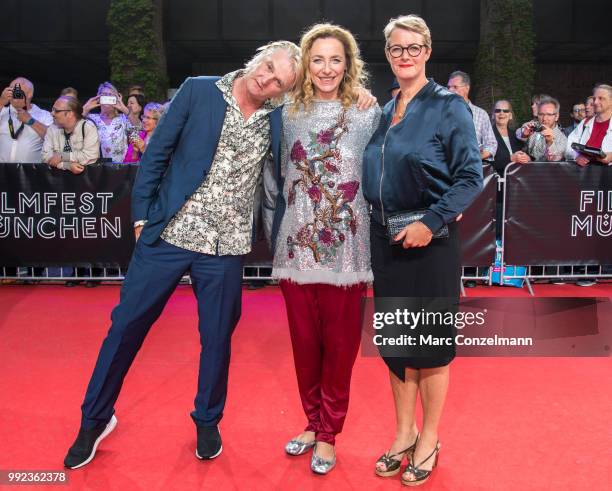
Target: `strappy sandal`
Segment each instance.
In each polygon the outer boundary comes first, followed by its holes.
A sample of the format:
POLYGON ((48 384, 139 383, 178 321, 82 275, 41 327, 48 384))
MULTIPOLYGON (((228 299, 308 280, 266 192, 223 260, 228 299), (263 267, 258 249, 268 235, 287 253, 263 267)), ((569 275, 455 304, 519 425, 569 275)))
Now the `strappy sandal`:
POLYGON ((419 437, 417 433, 417 437, 412 445, 404 450, 393 454, 385 453, 377 460, 376 464, 381 463, 385 465, 385 471, 379 470, 377 464, 375 467, 375 474, 381 477, 391 477, 396 475, 399 473, 403 459, 407 454, 411 455, 414 451, 419 437), (400 457, 399 460, 394 457, 400 457))
POLYGON ((409 486, 417 486, 425 483, 428 479, 436 466, 437 466, 440 448, 440 443, 437 441, 436 446, 429 456, 417 465, 413 465, 411 461, 410 461, 401 477, 402 484, 409 486), (435 454, 435 459, 431 470, 425 470, 420 468, 423 464, 433 457, 435 454), (415 478, 410 480, 404 478, 405 474, 411 474, 415 478))

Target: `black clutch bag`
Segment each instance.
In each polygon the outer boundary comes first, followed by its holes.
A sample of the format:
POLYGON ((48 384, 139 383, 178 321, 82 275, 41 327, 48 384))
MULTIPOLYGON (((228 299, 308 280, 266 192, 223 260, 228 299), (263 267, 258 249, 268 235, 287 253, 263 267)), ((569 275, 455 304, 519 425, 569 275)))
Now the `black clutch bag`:
MULTIPOLYGON (((387 232, 390 244, 393 245, 401 243, 403 241, 395 241, 394 237, 409 224, 421 220, 425 214, 426 210, 416 210, 409 212, 402 212, 392 215, 387 218, 387 232)), ((433 234, 433 239, 448 238, 449 234, 448 226, 445 223, 437 232, 433 234)))

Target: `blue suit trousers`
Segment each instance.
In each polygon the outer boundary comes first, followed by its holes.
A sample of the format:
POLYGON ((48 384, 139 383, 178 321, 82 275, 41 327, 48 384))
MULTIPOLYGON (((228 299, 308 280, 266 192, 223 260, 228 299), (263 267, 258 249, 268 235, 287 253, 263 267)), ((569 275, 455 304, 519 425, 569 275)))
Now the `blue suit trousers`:
POLYGON ((112 324, 101 348, 82 406, 82 428, 89 429, 109 421, 125 377, 152 324, 157 320, 183 275, 189 270, 198 304, 199 326, 201 349, 198 384, 194 410, 191 414, 196 425, 215 426, 222 417, 226 398, 232 334, 241 314, 241 288, 243 256, 215 256, 190 251, 177 247, 160 239, 152 245, 137 242, 121 291, 119 304, 113 310, 111 316, 112 324))

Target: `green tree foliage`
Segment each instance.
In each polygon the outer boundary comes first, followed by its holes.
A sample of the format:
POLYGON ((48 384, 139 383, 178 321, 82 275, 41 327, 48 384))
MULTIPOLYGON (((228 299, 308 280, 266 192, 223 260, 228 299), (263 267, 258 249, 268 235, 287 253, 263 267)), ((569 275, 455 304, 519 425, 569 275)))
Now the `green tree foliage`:
POLYGON ((109 28, 109 59, 111 70, 111 80, 125 96, 128 87, 133 84, 143 85, 148 100, 165 101, 168 84, 166 61, 162 35, 162 0, 112 0, 110 6, 107 18, 107 24, 109 28))
POLYGON ((535 41, 532 0, 481 0, 481 24, 480 39, 475 72, 476 103, 487 109, 491 109, 495 101, 501 99, 509 99, 514 109, 516 123, 531 119, 530 100, 533 92, 535 71, 534 51, 535 41))

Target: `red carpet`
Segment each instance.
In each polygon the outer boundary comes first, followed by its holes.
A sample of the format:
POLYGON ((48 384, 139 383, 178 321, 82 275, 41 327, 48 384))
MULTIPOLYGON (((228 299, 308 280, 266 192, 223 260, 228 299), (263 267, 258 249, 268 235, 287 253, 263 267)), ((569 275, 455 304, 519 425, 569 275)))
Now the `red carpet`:
MULTIPOLYGON (((117 406, 118 428, 101 445, 94 462, 82 469, 69 472, 70 489, 119 490, 334 489, 404 489, 398 478, 375 478, 372 465, 394 438, 393 406, 385 367, 378 359, 358 358, 354 372, 351 404, 344 431, 337 441, 338 466, 329 476, 314 476, 309 469, 309 456, 290 458, 283 453, 284 442, 302 429, 305 423, 298 397, 282 297, 276 287, 244 292, 243 316, 234 337, 228 402, 221 426, 224 454, 210 463, 195 459, 195 428, 189 416, 195 393, 199 345, 196 324, 196 304, 189 287, 179 287, 157 325, 152 329, 125 383, 117 406)), ((441 427, 442 448, 439 466, 423 490, 612 490, 612 360, 608 358, 505 358, 464 358, 454 361, 449 395, 441 427)), ((0 470, 61 470, 64 454, 78 432, 81 400, 101 342, 107 330, 110 311, 118 299, 118 286, 107 286, 91 289, 56 286, 1 286, 0 291, 0 470)), ((590 287, 535 285, 537 296, 612 296, 612 284, 590 287)), ((468 288, 467 295, 527 295, 526 289, 500 288, 468 288)))

